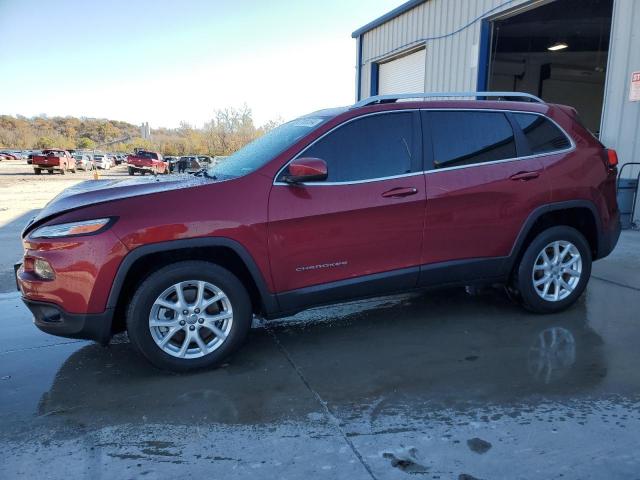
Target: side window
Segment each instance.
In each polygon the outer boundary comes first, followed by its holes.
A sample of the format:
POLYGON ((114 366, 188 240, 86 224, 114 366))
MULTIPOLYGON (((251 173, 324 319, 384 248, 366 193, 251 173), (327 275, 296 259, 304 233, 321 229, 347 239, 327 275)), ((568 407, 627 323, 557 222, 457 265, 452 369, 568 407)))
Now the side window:
POLYGON ((373 179, 404 174, 413 172, 412 165, 416 165, 416 152, 420 146, 413 127, 414 112, 400 112, 373 115, 358 119, 338 128, 313 145, 301 155, 305 157, 314 157, 322 159, 328 164, 328 182, 344 182, 373 179))
POLYGON ((539 115, 522 113, 514 113, 513 116, 523 132, 528 144, 531 154, 537 154, 548 153, 568 148, 572 145, 566 136, 558 127, 545 117, 539 115))
POLYGON ((430 115, 430 128, 432 137, 434 156, 434 168, 441 168, 482 163, 516 157, 516 145, 513 130, 504 113, 494 112, 466 111, 432 111, 430 115))

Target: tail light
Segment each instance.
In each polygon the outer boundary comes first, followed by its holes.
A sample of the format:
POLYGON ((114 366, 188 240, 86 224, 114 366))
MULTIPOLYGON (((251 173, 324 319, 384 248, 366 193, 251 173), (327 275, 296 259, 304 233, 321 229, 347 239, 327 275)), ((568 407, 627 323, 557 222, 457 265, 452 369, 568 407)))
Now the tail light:
POLYGON ((607 152, 607 163, 608 167, 612 169, 617 167, 618 163, 618 156, 616 151, 612 149, 608 149, 607 152))

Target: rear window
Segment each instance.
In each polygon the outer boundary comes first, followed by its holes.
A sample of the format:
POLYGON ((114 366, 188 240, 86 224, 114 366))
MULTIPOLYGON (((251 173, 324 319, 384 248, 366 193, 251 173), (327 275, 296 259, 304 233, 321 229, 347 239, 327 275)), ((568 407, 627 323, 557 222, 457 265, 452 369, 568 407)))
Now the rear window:
POLYGON ((434 168, 442 168, 482 163, 513 158, 517 156, 514 134, 511 125, 503 113, 495 112, 453 111, 435 111, 429 113, 434 152, 434 168))
POLYGON ((513 116, 525 135, 530 150, 530 154, 543 154, 566 149, 570 147, 571 143, 565 134, 552 122, 548 119, 540 115, 521 113, 515 113, 513 116))
POLYGON ((143 151, 139 151, 137 155, 137 156, 141 158, 152 159, 158 159, 158 155, 156 153, 152 152, 143 151))

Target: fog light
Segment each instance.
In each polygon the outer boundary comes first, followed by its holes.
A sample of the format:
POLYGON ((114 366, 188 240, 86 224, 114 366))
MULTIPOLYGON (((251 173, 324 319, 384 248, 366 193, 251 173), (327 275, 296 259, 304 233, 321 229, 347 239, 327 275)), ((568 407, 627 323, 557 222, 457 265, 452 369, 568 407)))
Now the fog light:
POLYGON ((52 280, 55 278, 55 274, 51 266, 47 261, 42 259, 36 258, 34 262, 34 266, 33 269, 35 274, 39 277, 45 280, 52 280))

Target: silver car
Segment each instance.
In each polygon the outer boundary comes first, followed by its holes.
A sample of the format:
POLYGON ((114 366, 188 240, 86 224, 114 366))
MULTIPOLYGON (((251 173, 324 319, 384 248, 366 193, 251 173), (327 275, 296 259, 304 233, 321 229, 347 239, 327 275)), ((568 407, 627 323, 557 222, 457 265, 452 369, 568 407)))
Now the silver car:
POLYGON ((95 166, 99 169, 103 169, 106 170, 110 169, 113 165, 113 163, 111 157, 105 154, 95 154, 94 157, 95 162, 95 166))
POLYGON ((81 154, 75 153, 74 157, 76 161, 76 168, 80 170, 89 171, 93 170, 94 166, 92 157, 88 154, 81 154))

